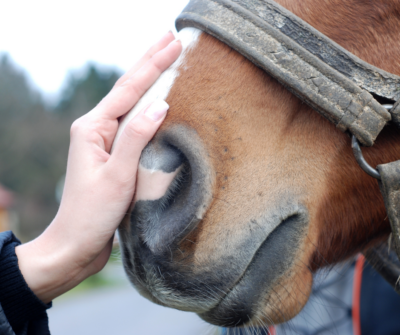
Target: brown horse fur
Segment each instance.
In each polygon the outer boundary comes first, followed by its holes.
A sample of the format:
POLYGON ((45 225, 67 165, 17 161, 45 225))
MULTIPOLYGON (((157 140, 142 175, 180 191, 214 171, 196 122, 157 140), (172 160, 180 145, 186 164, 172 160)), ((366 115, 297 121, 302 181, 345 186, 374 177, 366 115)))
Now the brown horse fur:
MULTIPOLYGON (((312 273, 318 269, 346 259, 388 236, 389 226, 377 182, 362 171, 355 161, 350 146, 350 137, 338 130, 316 112, 301 102, 274 80, 230 48, 208 35, 202 33, 199 43, 190 50, 166 101, 170 104, 170 111, 160 131, 166 131, 177 124, 195 129, 207 151, 216 176, 212 202, 198 227, 180 244, 180 251, 198 266, 205 266, 210 259, 218 258, 234 239, 252 228, 243 224, 258 219, 267 209, 281 206, 290 197, 306 206, 309 217, 308 226, 292 267, 264 298, 264 307, 256 316, 267 322, 283 322, 297 314, 307 301, 312 286, 312 273)), ((279 3, 348 50, 367 62, 394 74, 400 75, 400 2, 393 0, 280 0, 279 3)), ((366 159, 373 165, 400 159, 400 132, 389 125, 382 133, 373 147, 363 149, 366 159)))
MULTIPOLYGON (((399 39, 400 25, 400 2, 389 0, 369 1, 327 0, 316 3, 312 0, 300 1, 282 0, 282 5, 345 48, 365 61, 388 72, 400 75, 400 43, 399 39)), ((337 262, 349 256, 374 243, 374 240, 389 233, 389 227, 380 193, 376 181, 371 178, 354 173, 354 160, 347 150, 347 154, 340 157, 340 164, 347 166, 352 170, 336 168, 331 175, 333 178, 329 180, 330 186, 326 190, 330 193, 325 196, 325 203, 320 212, 320 221, 324 228, 319 235, 317 250, 312 260, 311 267, 315 269, 326 264, 337 262), (333 187, 337 183, 341 184, 342 188, 333 187)), ((373 166, 399 159, 400 155, 397 146, 399 136, 398 131, 392 127, 384 131, 373 148, 363 150, 367 159, 373 166)))

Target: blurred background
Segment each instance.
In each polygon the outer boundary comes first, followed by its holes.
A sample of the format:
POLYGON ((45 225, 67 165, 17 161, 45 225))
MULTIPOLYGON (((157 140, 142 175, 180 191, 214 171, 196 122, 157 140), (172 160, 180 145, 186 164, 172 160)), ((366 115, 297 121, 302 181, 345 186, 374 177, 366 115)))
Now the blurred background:
MULTIPOLYGON (((73 121, 93 108, 109 91, 120 75, 131 67, 149 47, 170 29, 174 29, 174 20, 189 0, 155 0, 137 1, 47 0, 23 1, 1 0, 0 5, 0 231, 12 229, 24 243, 36 237, 46 228, 56 214, 61 196, 67 158, 70 127, 73 121)), ((103 272, 88 279, 72 291, 54 301, 53 308, 49 311, 51 332, 55 335, 74 334, 113 334, 117 335, 134 334, 191 334, 213 334, 215 329, 201 321, 196 315, 177 311, 157 306, 140 297, 128 282, 123 271, 117 247, 103 272)))

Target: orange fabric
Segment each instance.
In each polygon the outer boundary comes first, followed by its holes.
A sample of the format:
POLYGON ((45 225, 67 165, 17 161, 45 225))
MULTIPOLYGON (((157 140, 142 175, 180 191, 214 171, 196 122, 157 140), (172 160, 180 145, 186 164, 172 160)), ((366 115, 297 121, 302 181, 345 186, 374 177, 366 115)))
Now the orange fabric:
POLYGON ((356 261, 354 276, 353 286, 352 313, 353 327, 353 331, 354 335, 361 335, 361 328, 360 307, 361 289, 363 268, 365 260, 364 256, 360 253, 356 261))

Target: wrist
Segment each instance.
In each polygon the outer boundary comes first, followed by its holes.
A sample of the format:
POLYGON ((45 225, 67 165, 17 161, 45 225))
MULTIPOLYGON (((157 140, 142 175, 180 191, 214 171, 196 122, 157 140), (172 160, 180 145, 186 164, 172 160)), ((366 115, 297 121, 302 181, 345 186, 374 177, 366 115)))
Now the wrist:
POLYGON ((41 314, 47 309, 51 307, 51 304, 44 304, 32 291, 27 285, 26 281, 22 275, 18 265, 18 259, 15 252, 16 248, 20 243, 16 239, 13 241, 9 241, 1 247, 0 267, 1 281, 2 285, 0 285, 0 296, 1 306, 11 326, 14 330, 20 329, 20 326, 25 324, 34 319, 41 314))
POLYGON ((18 258, 18 264, 21 272, 26 282, 29 287, 42 302, 48 303, 54 299, 77 285, 86 278, 81 268, 69 259, 70 252, 63 249, 62 245, 57 245, 54 243, 47 241, 47 237, 45 233, 33 241, 16 247, 15 252, 18 258))

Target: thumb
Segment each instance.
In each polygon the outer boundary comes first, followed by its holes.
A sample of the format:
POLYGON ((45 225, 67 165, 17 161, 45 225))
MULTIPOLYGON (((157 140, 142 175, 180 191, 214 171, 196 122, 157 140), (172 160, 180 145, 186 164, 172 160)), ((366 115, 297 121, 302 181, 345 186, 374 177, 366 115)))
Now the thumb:
POLYGON ((136 173, 141 153, 144 148, 152 138, 164 119, 169 108, 169 105, 163 100, 157 100, 149 106, 135 117, 127 124, 114 148, 110 158, 107 164, 111 171, 125 181, 130 178, 136 175, 136 173))

